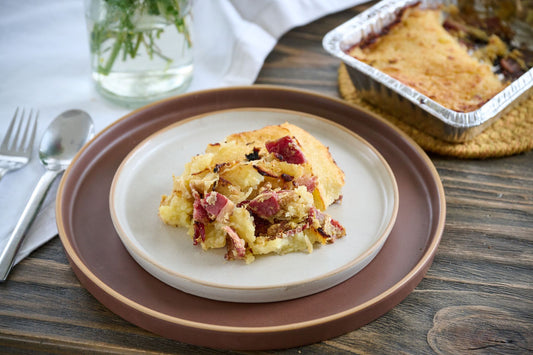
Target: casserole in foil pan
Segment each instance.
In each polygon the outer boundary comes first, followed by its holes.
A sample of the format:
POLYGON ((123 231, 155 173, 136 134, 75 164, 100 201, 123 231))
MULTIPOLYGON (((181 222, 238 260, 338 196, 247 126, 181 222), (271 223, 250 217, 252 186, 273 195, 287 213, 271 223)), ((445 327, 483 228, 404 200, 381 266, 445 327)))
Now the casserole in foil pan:
MULTIPOLYGON (((526 98, 533 92, 533 72, 531 68, 512 80, 510 84, 476 110, 468 112, 459 112, 447 108, 399 81, 348 54, 351 48, 372 36, 378 36, 383 31, 387 31, 386 27, 398 19, 398 14, 405 8, 420 3, 421 8, 435 8, 439 6, 460 5, 460 1, 416 0, 392 0, 380 2, 329 32, 323 37, 323 46, 325 50, 345 63, 350 77, 359 93, 364 99, 389 112, 420 130, 440 139, 451 142, 463 142, 475 137, 517 103, 526 98)), ((511 6, 506 7, 504 23, 509 26, 514 36, 512 40, 533 53, 533 28, 523 21, 523 8, 519 7, 521 1, 513 0, 511 6)), ((487 5, 491 0, 470 1, 469 6, 474 10, 485 11, 478 16, 501 16, 502 11, 487 5), (486 14, 492 8, 494 13, 486 14)), ((529 8, 529 16, 533 16, 533 9, 529 8)), ((526 7, 531 3, 526 0, 526 7)), ((499 69, 493 66, 494 72, 499 69)), ((506 2, 501 0, 500 5, 506 2)))

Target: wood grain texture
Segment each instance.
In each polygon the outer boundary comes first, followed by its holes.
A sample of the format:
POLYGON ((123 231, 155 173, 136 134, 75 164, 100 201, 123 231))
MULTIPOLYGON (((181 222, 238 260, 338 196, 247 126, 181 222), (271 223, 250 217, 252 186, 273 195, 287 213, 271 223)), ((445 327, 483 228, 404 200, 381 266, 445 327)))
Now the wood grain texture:
MULTIPOLYGON (((425 278, 403 302, 379 319, 357 330, 331 340, 285 351, 260 353, 312 354, 341 353, 366 354, 523 354, 533 352, 533 152, 506 158, 482 160, 462 160, 431 156, 444 185, 447 202, 447 216, 444 234, 435 259, 425 278)), ((0 352, 17 354, 40 353, 68 354, 77 353, 169 353, 219 354, 228 352, 196 347, 159 337, 127 322, 107 310, 82 287, 71 270, 59 239, 55 238, 37 250, 15 267, 8 282, 0 284, 0 352)), ((281 85, 316 91, 337 98, 337 61, 326 54, 321 45, 323 34, 357 14, 364 7, 358 7, 325 17, 305 26, 293 30, 284 35, 267 59, 257 79, 256 83, 281 85)))

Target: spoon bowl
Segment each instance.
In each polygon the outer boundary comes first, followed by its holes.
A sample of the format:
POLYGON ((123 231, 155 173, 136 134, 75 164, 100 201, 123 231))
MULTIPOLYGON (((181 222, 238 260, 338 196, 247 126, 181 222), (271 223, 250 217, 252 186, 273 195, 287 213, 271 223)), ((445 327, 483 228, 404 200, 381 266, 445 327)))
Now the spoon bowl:
POLYGON ((94 134, 94 126, 91 118, 86 112, 79 110, 70 110, 61 114, 53 120, 46 130, 42 138, 39 149, 39 157, 46 170, 38 182, 21 216, 8 240, 6 245, 0 256, 0 282, 5 281, 13 265, 13 261, 27 231, 31 225, 52 183, 68 166, 77 153, 89 140, 94 134))
POLYGON ((68 166, 74 157, 87 141, 88 137, 92 136, 94 128, 90 117, 86 112, 79 110, 69 110, 60 115, 49 125, 42 138, 39 149, 39 157, 42 163, 47 169, 52 170, 60 169, 65 170, 68 166))

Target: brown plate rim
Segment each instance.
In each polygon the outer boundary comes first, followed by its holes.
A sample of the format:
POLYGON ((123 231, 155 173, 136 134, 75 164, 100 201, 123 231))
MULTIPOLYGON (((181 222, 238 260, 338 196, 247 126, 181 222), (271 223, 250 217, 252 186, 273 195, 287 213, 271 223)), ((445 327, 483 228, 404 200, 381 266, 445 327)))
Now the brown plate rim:
MULTIPOLYGON (((82 283, 93 295, 114 312, 135 324, 165 336, 198 345, 237 349, 266 349, 300 345, 336 336, 363 325, 385 313, 407 296, 420 281, 431 264, 443 232, 446 209, 444 191, 437 171, 429 158, 421 148, 407 136, 389 123, 372 113, 340 100, 310 91, 267 85, 248 86, 206 90, 182 95, 157 102, 134 111, 118 120, 99 133, 79 152, 61 180, 58 192, 56 212, 59 235, 74 271, 82 283), (219 94, 234 95, 240 92, 247 92, 259 96, 269 93, 277 95, 290 95, 317 101, 316 105, 323 103, 340 106, 345 110, 369 116, 373 120, 379 120, 382 125, 392 130, 398 139, 419 158, 429 174, 438 198, 436 206, 439 212, 438 217, 433 225, 434 234, 427 237, 431 242, 427 244, 423 255, 409 272, 394 285, 378 295, 359 305, 331 315, 310 320, 278 325, 250 327, 209 324, 175 317, 155 311, 128 298, 100 280, 82 260, 71 243, 65 225, 63 193, 72 170, 91 144, 107 132, 145 110, 174 101, 185 100, 200 96, 207 97, 219 94), (162 324, 179 326, 175 330, 202 330, 208 333, 223 336, 230 335, 259 334, 288 333, 277 341, 273 339, 268 343, 256 341, 258 337, 251 337, 236 344, 236 339, 225 339, 202 340, 187 333, 174 335, 170 332, 161 329, 162 324), (351 324, 342 324, 336 329, 316 334, 317 326, 320 331, 330 323, 346 319, 352 320, 357 313, 364 310, 373 309, 385 303, 385 307, 372 314, 368 314, 351 324), (143 324, 144 320, 126 313, 135 309, 142 317, 147 317, 160 324, 143 324), (314 329, 315 333, 306 336, 299 333, 306 329, 314 329), (297 337, 289 339, 296 332, 297 337)), ((294 110, 298 110, 300 104, 294 104, 294 110)), ((237 99, 234 104, 238 106, 241 102, 237 99)), ((289 102, 283 105, 293 105, 289 102)))

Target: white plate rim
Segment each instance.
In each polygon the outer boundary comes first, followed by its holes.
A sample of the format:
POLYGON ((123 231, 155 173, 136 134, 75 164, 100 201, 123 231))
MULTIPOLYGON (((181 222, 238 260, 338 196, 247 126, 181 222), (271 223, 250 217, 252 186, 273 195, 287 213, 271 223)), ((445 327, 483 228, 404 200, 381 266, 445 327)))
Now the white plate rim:
MULTIPOLYGON (((295 110, 274 108, 256 107, 240 107, 235 108, 212 111, 189 117, 164 127, 149 135, 139 143, 125 156, 114 174, 109 194, 109 205, 111 218, 115 229, 120 239, 130 254, 140 266, 157 278, 162 279, 145 268, 140 261, 148 263, 153 267, 163 271, 175 278, 179 278, 191 284, 211 289, 228 290, 234 292, 272 290, 284 289, 309 284, 341 274, 363 260, 372 256, 358 271, 328 287, 332 287, 361 271, 377 254, 387 239, 396 221, 399 205, 399 191, 393 171, 378 150, 359 135, 340 124, 320 116, 295 110), (281 283, 274 286, 235 286, 195 279, 160 264, 143 250, 138 248, 122 227, 115 210, 115 194, 117 183, 124 168, 135 154, 149 143, 157 136, 167 131, 205 117, 221 113, 235 111, 261 111, 289 113, 314 119, 335 127, 352 136, 371 150, 387 173, 394 194, 391 215, 381 235, 364 252, 348 263, 321 275, 299 281, 281 283)), ((188 293, 186 289, 170 284, 170 286, 188 293)), ((284 300, 296 297, 278 299, 284 300)), ((227 299, 213 298, 220 300, 229 300, 227 299)), ((306 295, 316 292, 305 293, 306 295)))

